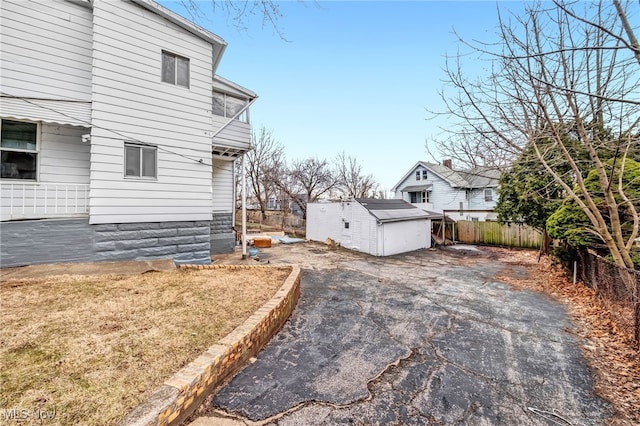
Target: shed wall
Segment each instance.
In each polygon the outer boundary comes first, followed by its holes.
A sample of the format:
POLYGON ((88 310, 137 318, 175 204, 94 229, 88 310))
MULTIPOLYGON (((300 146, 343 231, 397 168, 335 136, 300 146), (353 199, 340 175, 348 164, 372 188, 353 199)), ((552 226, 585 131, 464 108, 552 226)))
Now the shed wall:
POLYGON ((384 223, 381 227, 381 236, 378 241, 383 246, 379 248, 382 256, 387 256, 417 250, 431 247, 430 244, 431 234, 430 236, 431 222, 429 219, 421 219, 417 220, 412 220, 397 222, 384 223))

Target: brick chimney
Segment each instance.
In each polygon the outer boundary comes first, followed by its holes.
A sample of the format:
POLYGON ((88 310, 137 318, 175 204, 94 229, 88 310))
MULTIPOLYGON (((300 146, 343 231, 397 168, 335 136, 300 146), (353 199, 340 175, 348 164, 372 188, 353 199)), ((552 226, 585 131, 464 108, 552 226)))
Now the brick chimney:
POLYGON ((450 159, 447 159, 443 160, 443 166, 448 167, 446 168, 452 169, 452 160, 450 159))

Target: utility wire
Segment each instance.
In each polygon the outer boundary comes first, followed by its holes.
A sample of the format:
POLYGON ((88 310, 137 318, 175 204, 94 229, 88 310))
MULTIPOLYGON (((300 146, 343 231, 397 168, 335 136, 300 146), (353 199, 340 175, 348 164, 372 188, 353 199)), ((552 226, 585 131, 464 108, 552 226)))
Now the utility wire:
POLYGON ((106 137, 103 138, 118 140, 121 138, 126 142, 133 142, 140 145, 151 147, 155 147, 160 150, 187 159, 196 163, 225 170, 225 168, 215 166, 212 164, 205 163, 202 159, 197 159, 168 149, 158 145, 145 142, 133 137, 128 136, 115 130, 94 124, 89 121, 78 118, 53 108, 42 105, 32 101, 25 97, 21 97, 9 94, 5 92, 0 92, 0 96, 18 99, 40 108, 48 110, 74 120, 85 124, 89 127, 93 127, 108 131, 121 137, 120 138, 106 137))

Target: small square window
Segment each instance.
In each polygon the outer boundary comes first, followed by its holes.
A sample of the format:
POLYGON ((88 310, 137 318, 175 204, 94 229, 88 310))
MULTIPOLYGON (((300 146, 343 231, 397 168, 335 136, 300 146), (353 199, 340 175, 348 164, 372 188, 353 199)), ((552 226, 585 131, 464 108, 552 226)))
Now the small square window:
POLYGON ((344 229, 349 229, 350 225, 349 222, 344 222, 344 229))
POLYGON ((189 72, 189 58, 182 57, 166 51, 162 51, 162 74, 161 78, 163 82, 181 86, 188 88, 190 83, 189 72))
POLYGON ((125 177, 157 178, 157 147, 131 144, 125 143, 125 177))

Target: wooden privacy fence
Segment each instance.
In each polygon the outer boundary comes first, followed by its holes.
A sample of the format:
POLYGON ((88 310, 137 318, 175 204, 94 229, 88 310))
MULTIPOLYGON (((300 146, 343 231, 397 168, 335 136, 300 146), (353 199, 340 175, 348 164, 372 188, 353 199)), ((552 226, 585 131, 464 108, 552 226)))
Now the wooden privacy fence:
POLYGON ((497 222, 463 221, 457 221, 454 240, 465 243, 493 245, 513 247, 532 248, 540 248, 542 241, 542 234, 535 229, 523 224, 514 223, 508 224, 501 224, 497 222))

